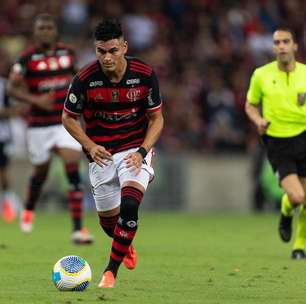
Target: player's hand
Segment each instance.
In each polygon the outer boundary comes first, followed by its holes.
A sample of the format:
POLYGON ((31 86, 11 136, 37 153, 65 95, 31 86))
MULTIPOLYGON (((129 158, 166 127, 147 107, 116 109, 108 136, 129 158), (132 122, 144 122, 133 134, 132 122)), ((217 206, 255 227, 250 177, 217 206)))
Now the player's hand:
POLYGON ((43 94, 35 97, 34 101, 33 99, 33 104, 38 107, 42 109, 47 111, 51 111, 53 108, 54 98, 55 100, 54 92, 52 91, 48 92, 50 93, 43 94))
POLYGON ((112 156, 103 146, 99 145, 95 145, 88 151, 91 157, 98 165, 102 167, 106 165, 107 165, 108 161, 110 161, 112 160, 112 156))
POLYGON ((140 173, 143 159, 142 155, 138 152, 132 152, 134 153, 130 153, 124 158, 126 161, 126 166, 127 168, 131 168, 135 173, 135 175, 138 175, 140 173))
POLYGON ((268 127, 270 123, 270 122, 263 118, 260 118, 256 123, 257 129, 257 133, 258 131, 259 135, 263 135, 265 134, 268 127))

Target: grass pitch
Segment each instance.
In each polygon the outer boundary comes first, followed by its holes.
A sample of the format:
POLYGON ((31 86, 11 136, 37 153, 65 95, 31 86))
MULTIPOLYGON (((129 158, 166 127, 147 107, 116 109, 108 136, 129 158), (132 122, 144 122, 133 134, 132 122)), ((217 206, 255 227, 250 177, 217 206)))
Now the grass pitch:
POLYGON ((192 303, 211 304, 270 304, 306 304, 306 261, 292 261, 290 257, 291 245, 281 243, 277 234, 278 215, 199 215, 168 213, 145 213, 141 215, 140 226, 135 242, 139 257, 138 267, 133 271, 127 271, 123 265, 119 271, 116 288, 109 290, 95 288, 108 259, 110 240, 100 231, 96 214, 89 214, 86 218, 86 224, 97 239, 94 245, 86 246, 77 246, 70 244, 70 222, 68 213, 50 214, 38 213, 34 232, 30 235, 22 235, 17 224, 6 224, 0 221, 0 304, 20 303, 29 304, 79 304, 83 303, 166 304, 192 303), (93 281, 85 292, 58 292, 51 282, 51 272, 54 264, 61 256, 76 254, 86 259, 91 266, 93 273, 93 281))

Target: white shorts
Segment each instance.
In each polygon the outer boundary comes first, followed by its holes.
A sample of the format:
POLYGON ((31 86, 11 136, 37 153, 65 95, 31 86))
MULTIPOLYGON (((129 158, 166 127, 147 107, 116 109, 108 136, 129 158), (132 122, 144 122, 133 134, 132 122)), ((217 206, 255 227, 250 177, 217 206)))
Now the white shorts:
POLYGON ((69 148, 77 151, 81 151, 81 146, 68 132, 63 125, 54 125, 56 126, 40 127, 36 127, 28 128, 27 133, 27 144, 29 153, 29 157, 32 164, 37 165, 43 164, 49 160, 51 155, 51 150, 55 148, 69 148))
POLYGON ((152 165, 152 160, 154 153, 153 149, 150 150, 145 158, 146 165, 143 163, 140 173, 137 176, 130 168, 126 168, 126 164, 124 157, 130 153, 139 150, 136 148, 113 154, 113 160, 107 165, 102 167, 93 162, 89 163, 89 177, 96 206, 97 211, 106 211, 111 210, 119 206, 121 201, 121 188, 124 183, 128 181, 134 181, 140 184, 146 189, 149 183, 154 177, 154 171, 152 165))

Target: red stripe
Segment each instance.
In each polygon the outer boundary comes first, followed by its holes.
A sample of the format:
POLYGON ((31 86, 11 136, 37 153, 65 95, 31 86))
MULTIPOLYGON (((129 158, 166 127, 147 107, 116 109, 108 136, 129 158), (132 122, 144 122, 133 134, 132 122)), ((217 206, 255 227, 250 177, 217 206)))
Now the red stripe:
POLYGON ((94 68, 96 69, 92 69, 88 71, 87 72, 82 74, 82 75, 79 76, 80 79, 83 80, 89 76, 91 74, 99 70, 98 68, 94 68))
POLYGON ((121 102, 134 102, 138 100, 141 100, 147 97, 148 93, 148 87, 146 86, 137 86, 139 87, 129 88, 125 88, 121 87, 117 89, 113 88, 94 88, 87 90, 86 95, 88 100, 95 103, 105 103, 114 102, 114 92, 118 92, 117 98, 116 101, 121 102))
POLYGON ((83 77, 84 74, 93 69, 98 67, 97 62, 95 62, 91 64, 87 67, 86 67, 79 72, 79 77, 83 77))
POLYGON ((134 237, 136 233, 136 231, 126 231, 121 228, 117 225, 116 226, 114 231, 114 235, 115 235, 123 239, 127 239, 132 240, 134 237))
POLYGON ((62 103, 60 104, 53 104, 52 109, 53 110, 58 110, 62 111, 64 106, 62 103))
POLYGON ((113 252, 111 252, 111 258, 114 260, 119 262, 123 260, 123 258, 118 256, 113 252))
POLYGON ((103 128, 110 129, 116 129, 122 127, 130 127, 139 123, 146 120, 146 116, 143 115, 138 119, 134 121, 130 121, 121 123, 108 123, 100 120, 96 120, 90 123, 88 123, 86 124, 86 128, 91 129, 89 128, 94 128, 98 126, 105 127, 103 128))
POLYGON ((147 108, 147 112, 152 113, 160 111, 162 105, 161 104, 157 107, 149 109, 151 108, 147 108))
POLYGON ((81 114, 72 112, 65 107, 64 108, 63 110, 70 116, 74 118, 75 118, 79 119, 81 114))
POLYGON ((115 140, 125 139, 130 137, 130 136, 143 133, 143 129, 139 129, 141 130, 135 130, 137 131, 130 132, 127 134, 108 135, 100 136, 90 136, 90 139, 94 141, 95 142, 107 142, 115 140))
POLYGON ((77 163, 68 163, 66 164, 65 165, 65 170, 70 173, 70 172, 77 171, 79 166, 78 165, 77 163))
POLYGON ((149 74, 148 72, 133 68, 131 68, 131 71, 137 72, 150 76, 151 75, 151 71, 149 74))
MULTIPOLYGON (((136 139, 126 144, 120 146, 120 148, 116 149, 116 154, 118 152, 119 152, 130 149, 130 148, 134 148, 139 147, 140 144, 143 143, 143 138, 139 138, 141 139, 136 139)), ((110 149, 110 152, 113 152, 115 149, 110 149)))
POLYGON ((123 245, 115 241, 113 241, 112 246, 112 247, 121 252, 126 253, 128 252, 129 245, 123 245))
POLYGON ((139 203, 140 203, 142 199, 143 195, 144 194, 141 194, 133 192, 124 192, 126 193, 122 193, 122 197, 128 197, 126 196, 131 197, 135 198, 139 203))
POLYGON ((132 61, 131 64, 131 66, 134 65, 138 66, 144 69, 146 69, 152 71, 152 69, 149 65, 135 61, 132 61))

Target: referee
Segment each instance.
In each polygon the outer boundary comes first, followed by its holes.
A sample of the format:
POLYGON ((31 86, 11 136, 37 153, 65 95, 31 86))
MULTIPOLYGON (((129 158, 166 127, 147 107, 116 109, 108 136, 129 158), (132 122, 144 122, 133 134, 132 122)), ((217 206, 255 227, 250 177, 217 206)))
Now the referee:
POLYGON ((306 73, 306 65, 295 61, 295 54, 298 48, 294 34, 289 28, 281 27, 273 33, 273 47, 277 60, 256 69, 251 78, 245 109, 247 115, 257 128, 258 133, 262 136, 267 152, 268 158, 276 175, 285 193, 282 198, 281 207, 281 213, 279 225, 279 232, 281 239, 285 242, 289 242, 292 234, 292 220, 295 207, 300 206, 296 235, 291 258, 296 259, 302 259, 306 257, 304 249, 306 237, 306 168, 306 73))

